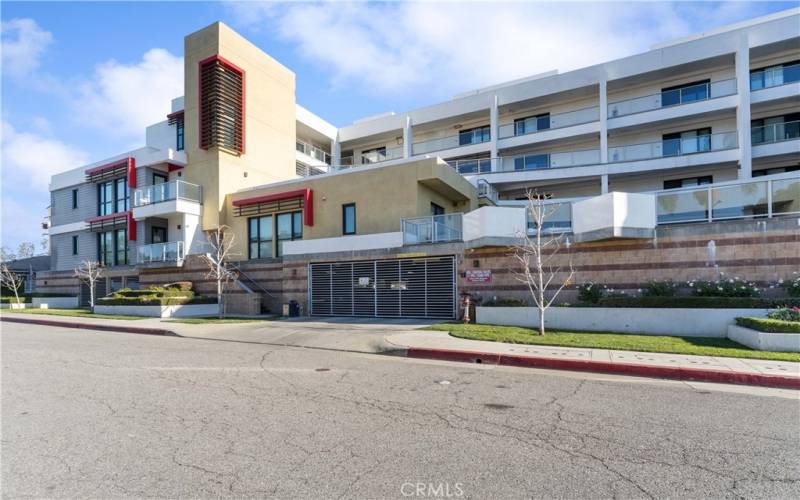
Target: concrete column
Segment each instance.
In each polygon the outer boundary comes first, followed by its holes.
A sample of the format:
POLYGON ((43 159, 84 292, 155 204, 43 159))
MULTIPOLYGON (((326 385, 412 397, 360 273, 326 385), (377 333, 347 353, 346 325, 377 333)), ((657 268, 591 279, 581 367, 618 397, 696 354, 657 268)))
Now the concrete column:
POLYGON ((335 138, 331 140, 332 165, 337 166, 341 166, 341 147, 338 136, 338 131, 335 138))
MULTIPOLYGON (((497 145, 499 134, 499 105, 498 107, 499 100, 497 95, 496 94, 492 96, 490 111, 490 158, 498 158, 498 150, 497 145)), ((493 165, 493 170, 497 170, 496 169, 493 165)))
POLYGON ((609 192, 609 181, 608 174, 604 174, 602 175, 601 176, 601 194, 605 194, 609 192))
POLYGON ((410 116, 406 116, 406 120, 405 125, 403 131, 403 154, 404 158, 409 158, 413 156, 413 134, 412 121, 410 116))
MULTIPOLYGON (((600 132, 600 160, 603 164, 608 163, 608 135, 607 114, 608 110, 607 93, 607 78, 604 71, 599 80, 599 110, 600 132)), ((603 176, 605 189, 603 193, 607 192, 607 176, 603 176)))
POLYGON ((740 160, 739 179, 748 179, 752 177, 751 130, 750 87, 750 79, 749 44, 747 36, 744 32, 740 36, 735 58, 735 69, 738 100, 737 109, 737 126, 740 160))

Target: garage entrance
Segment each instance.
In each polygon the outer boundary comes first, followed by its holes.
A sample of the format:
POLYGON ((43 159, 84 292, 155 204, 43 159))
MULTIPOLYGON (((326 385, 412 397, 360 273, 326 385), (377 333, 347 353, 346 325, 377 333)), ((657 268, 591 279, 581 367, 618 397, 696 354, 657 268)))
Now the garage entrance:
POLYGON ((428 318, 454 318, 456 313, 455 265, 453 256, 362 261, 310 264, 309 279, 310 315, 315 316, 350 316, 428 318))

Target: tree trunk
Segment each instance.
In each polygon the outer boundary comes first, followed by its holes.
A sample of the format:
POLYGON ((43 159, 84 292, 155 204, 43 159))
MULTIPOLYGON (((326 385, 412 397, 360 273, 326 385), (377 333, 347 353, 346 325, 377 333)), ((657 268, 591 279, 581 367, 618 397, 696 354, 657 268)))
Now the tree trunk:
POLYGON ((539 334, 540 336, 544 336, 545 332, 545 324, 544 320, 545 314, 545 309, 542 307, 540 307, 539 312, 539 334))
POLYGON ((222 283, 221 279, 217 279, 217 286, 218 308, 218 316, 221 320, 224 316, 224 302, 222 292, 222 283))

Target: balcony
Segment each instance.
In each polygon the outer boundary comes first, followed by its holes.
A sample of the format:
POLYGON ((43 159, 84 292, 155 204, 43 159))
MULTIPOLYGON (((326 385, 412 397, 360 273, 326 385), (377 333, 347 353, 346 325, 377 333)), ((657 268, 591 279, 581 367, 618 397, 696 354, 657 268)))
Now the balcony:
POLYGON ((160 264, 169 265, 181 265, 185 256, 184 251, 184 241, 160 243, 138 246, 137 251, 137 263, 144 265, 156 265, 160 264))
POLYGON ((738 142, 736 130, 722 133, 711 134, 688 138, 671 139, 648 143, 609 147, 609 162, 626 162, 689 155, 737 148, 738 142))
POLYGON ((133 217, 138 220, 149 217, 165 215, 176 213, 186 213, 196 215, 200 215, 200 205, 202 201, 202 190, 201 186, 181 181, 156 184, 139 188, 134 191, 134 198, 133 217))
POLYGON ((410 245, 462 241, 462 213, 445 214, 402 219, 401 223, 403 238, 403 245, 410 245))
POLYGON ((608 104, 608 115, 609 119, 666 108, 670 108, 687 104, 714 99, 721 97, 733 95, 737 92, 735 79, 700 84, 641 97, 616 102, 608 104))
POLYGON ((486 143, 490 141, 490 135, 489 126, 478 128, 462 132, 456 135, 422 141, 412 144, 412 151, 413 155, 418 155, 458 148, 466 146, 486 143))
POLYGON ((793 65, 769 68, 752 72, 750 76, 750 90, 754 91, 776 87, 786 85, 791 83, 800 82, 800 63, 793 65))
POLYGON ((599 108, 595 106, 568 112, 550 115, 548 120, 544 120, 538 117, 534 117, 523 120, 515 121, 514 123, 501 125, 499 128, 499 139, 523 136, 531 134, 540 133, 544 131, 574 126, 599 121, 599 108))
POLYGON ((446 162, 463 175, 467 175, 497 172, 514 172, 543 169, 581 166, 599 164, 601 151, 594 149, 570 152, 548 153, 522 155, 494 158, 449 160, 446 162))
MULTIPOLYGON (((300 140, 296 140, 296 151, 312 159, 327 165, 331 165, 331 155, 320 148, 312 145, 300 140)), ((307 162, 303 161, 303 163, 314 163, 312 162, 307 162)), ((301 161, 305 159, 301 159, 301 161)))
POLYGON ((709 222, 732 219, 758 218, 800 214, 800 178, 795 174, 779 174, 771 179, 750 181, 735 181, 685 189, 662 191, 656 193, 657 224, 668 224, 694 222, 709 222))
POLYGON ((751 128, 752 156, 755 158, 799 153, 800 149, 796 141, 800 138, 800 121, 791 121, 793 122, 777 123, 751 128))

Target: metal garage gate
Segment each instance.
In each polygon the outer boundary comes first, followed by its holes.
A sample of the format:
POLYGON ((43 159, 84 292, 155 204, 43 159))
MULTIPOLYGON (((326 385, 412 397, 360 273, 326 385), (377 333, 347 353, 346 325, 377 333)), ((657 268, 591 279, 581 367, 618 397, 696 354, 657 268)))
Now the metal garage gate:
POLYGON ((310 314, 316 316, 354 316, 432 318, 454 318, 456 309, 455 276, 455 265, 453 256, 410 259, 402 259, 310 264, 309 275, 310 314))

